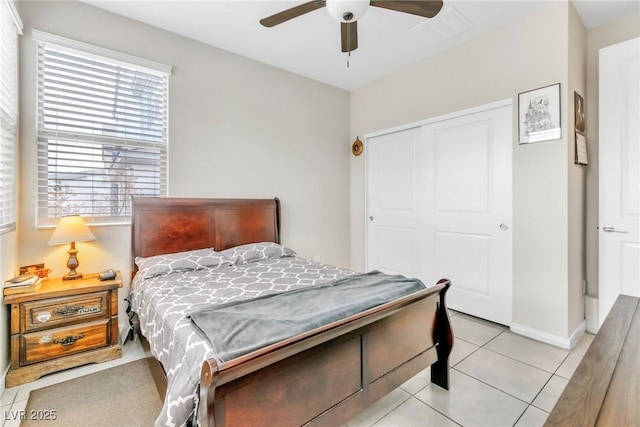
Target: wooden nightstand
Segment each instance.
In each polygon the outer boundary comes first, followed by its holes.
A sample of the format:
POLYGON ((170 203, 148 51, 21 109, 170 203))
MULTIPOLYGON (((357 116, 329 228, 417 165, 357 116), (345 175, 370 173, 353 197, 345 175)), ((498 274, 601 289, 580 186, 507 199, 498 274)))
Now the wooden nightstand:
POLYGON ((37 291, 6 295, 3 302, 11 305, 11 366, 6 378, 6 387, 11 387, 35 380, 44 375, 84 364, 111 360, 121 356, 118 329, 118 288, 122 287, 122 279, 119 271, 115 280, 99 281, 96 275, 86 275, 85 278, 68 281, 64 281, 60 278, 51 278, 45 281, 37 291))

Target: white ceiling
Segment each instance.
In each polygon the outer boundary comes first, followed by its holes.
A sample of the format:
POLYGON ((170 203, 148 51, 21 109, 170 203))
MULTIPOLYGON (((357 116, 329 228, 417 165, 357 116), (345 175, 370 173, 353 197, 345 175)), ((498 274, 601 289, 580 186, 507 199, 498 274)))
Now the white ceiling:
MULTIPOLYGON (((330 17, 325 7, 271 28, 266 28, 259 24, 260 19, 304 2, 305 0, 205 0, 196 1, 172 0, 115 1, 111 0, 84 0, 89 4, 289 71, 347 90, 357 90, 391 73, 520 18, 543 5, 543 1, 506 0, 498 1, 470 0, 444 0, 444 8, 433 20, 442 19, 452 7, 471 23, 470 29, 446 41, 434 44, 423 33, 412 30, 430 19, 379 8, 371 7, 358 22, 358 47, 349 57, 340 49, 340 25, 330 17)), ((627 14, 639 13, 640 2, 636 0, 572 0, 585 25, 590 28, 612 22, 627 14)))

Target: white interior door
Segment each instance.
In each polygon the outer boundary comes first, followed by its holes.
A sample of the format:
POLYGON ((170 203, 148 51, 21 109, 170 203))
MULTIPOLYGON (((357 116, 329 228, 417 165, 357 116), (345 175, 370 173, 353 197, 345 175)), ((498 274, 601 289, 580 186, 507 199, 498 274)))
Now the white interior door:
POLYGON ((620 293, 640 297, 640 122, 640 37, 600 50, 599 97, 599 308, 599 320, 600 326, 620 293))
POLYGON ((425 206, 422 200, 424 180, 420 178, 424 172, 418 163, 423 156, 420 141, 420 127, 367 139, 367 196, 368 202, 367 217, 367 270, 379 270, 389 274, 400 274, 412 277, 424 278, 423 260, 424 256, 424 216, 422 212, 425 206))
POLYGON ((511 148, 512 134, 512 107, 503 103, 498 106, 487 106, 429 121, 419 127, 367 139, 367 268, 417 277, 429 285, 444 277, 452 280, 453 285, 448 294, 448 307, 506 325, 511 323, 512 295, 512 194, 511 148))
POLYGON ((429 171, 427 187, 429 206, 427 219, 429 239, 427 262, 431 281, 444 277, 451 279, 453 284, 448 293, 448 306, 453 309, 505 325, 511 325, 512 308, 512 107, 508 105, 431 124, 423 127, 423 136, 426 149, 426 166, 429 171))

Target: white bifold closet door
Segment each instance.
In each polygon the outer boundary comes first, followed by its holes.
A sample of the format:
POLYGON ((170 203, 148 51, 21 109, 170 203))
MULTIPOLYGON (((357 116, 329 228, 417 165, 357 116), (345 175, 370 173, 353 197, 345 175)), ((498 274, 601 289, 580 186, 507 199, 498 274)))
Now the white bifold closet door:
POLYGON ((400 274, 424 279, 430 273, 426 269, 427 244, 426 203, 427 170, 423 164, 425 156, 425 146, 422 142, 420 127, 368 139, 367 148, 367 198, 368 202, 367 259, 367 270, 375 269, 391 274, 400 274))
POLYGON ((417 277, 430 285, 442 277, 451 278, 453 285, 448 294, 448 307, 505 325, 511 324, 512 296, 512 146, 512 108, 509 104, 476 109, 441 119, 435 119, 415 128, 390 133, 367 139, 367 268, 417 277))

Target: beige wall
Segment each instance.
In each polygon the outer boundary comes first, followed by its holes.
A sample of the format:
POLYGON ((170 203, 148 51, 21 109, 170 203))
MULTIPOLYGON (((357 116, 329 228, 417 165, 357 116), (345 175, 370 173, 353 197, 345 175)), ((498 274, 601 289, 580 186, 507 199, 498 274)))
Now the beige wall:
MULTIPOLYGON (((35 225, 36 153, 35 120, 36 79, 35 46, 30 30, 36 29, 174 66, 170 81, 169 190, 170 196, 199 197, 280 197, 282 204, 282 241, 303 256, 342 266, 349 266, 349 138, 350 102, 349 93, 237 55, 77 2, 27 2, 18 4, 25 28, 21 43, 22 156, 21 161, 22 196, 19 235, 19 263, 45 262, 57 276, 66 272, 67 246, 49 247, 47 243, 52 230, 36 230, 35 225)), ((130 261, 130 226, 125 226, 93 227, 97 241, 78 244, 81 272, 99 271, 109 267, 120 269, 128 276, 130 261)), ((123 299, 127 294, 128 283, 120 293, 121 325, 125 323, 123 299)))
POLYGON ((585 101, 586 123, 586 129, 588 140, 589 165, 587 169, 587 232, 586 236, 587 246, 587 281, 588 293, 598 294, 598 208, 598 153, 599 129, 598 122, 599 118, 598 109, 599 98, 598 94, 599 82, 599 49, 632 39, 640 36, 640 13, 625 18, 613 23, 592 29, 588 31, 586 51, 587 59, 587 85, 585 101))
MULTIPOLYGON (((408 68, 353 93, 351 99, 351 137, 364 134, 511 97, 514 106, 513 185, 513 322, 549 336, 567 338, 573 323, 568 321, 568 308, 582 304, 582 300, 569 302, 569 290, 581 284, 567 282, 578 278, 569 276, 570 245, 579 245, 578 236, 568 231, 569 216, 568 203, 578 203, 569 199, 569 156, 568 122, 568 74, 569 16, 574 13, 567 2, 548 2, 522 20, 408 68), (562 140, 524 145, 517 144, 517 93, 561 82, 562 140)), ((352 225, 351 244, 352 268, 364 269, 365 197, 364 180, 365 156, 351 158, 352 225)))
POLYGON ((583 282, 586 278, 586 171, 588 167, 574 164, 575 154, 575 138, 574 125, 575 121, 574 92, 580 94, 584 99, 586 91, 586 53, 587 31, 572 4, 569 9, 568 34, 568 81, 567 104, 568 122, 567 131, 568 142, 567 146, 568 152, 568 236, 569 241, 568 256, 568 303, 567 334, 571 334, 581 323, 585 318, 585 314, 583 298, 583 282))

